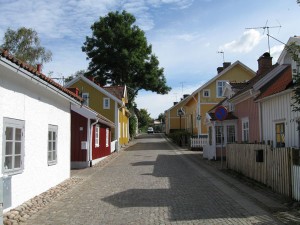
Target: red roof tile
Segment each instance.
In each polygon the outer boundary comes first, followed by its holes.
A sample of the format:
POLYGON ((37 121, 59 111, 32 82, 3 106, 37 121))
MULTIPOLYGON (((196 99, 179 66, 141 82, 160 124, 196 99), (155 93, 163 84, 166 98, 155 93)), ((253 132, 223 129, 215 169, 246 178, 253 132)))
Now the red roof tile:
POLYGON ((256 99, 261 99, 275 94, 283 91, 290 87, 292 83, 292 73, 291 66, 288 66, 287 68, 280 73, 267 84, 262 88, 261 93, 256 99))
POLYGON ((124 91, 125 87, 123 86, 108 86, 106 87, 101 87, 103 88, 111 94, 115 96, 119 99, 122 100, 124 93, 124 91))
POLYGON ((25 70, 29 72, 33 75, 45 81, 54 87, 58 89, 71 97, 76 100, 80 102, 84 101, 83 100, 83 99, 71 91, 65 88, 61 85, 54 81, 50 78, 43 74, 39 72, 38 71, 37 69, 22 61, 9 54, 7 50, 4 50, 0 49, 0 57, 2 57, 8 60, 25 70))

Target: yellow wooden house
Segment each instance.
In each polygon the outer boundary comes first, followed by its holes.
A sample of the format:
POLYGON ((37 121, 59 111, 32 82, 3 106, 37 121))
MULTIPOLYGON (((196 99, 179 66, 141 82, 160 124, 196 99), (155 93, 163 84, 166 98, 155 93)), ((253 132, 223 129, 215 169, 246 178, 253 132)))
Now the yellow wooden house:
POLYGON ((129 141, 129 122, 130 112, 126 107, 126 103, 128 103, 127 92, 126 86, 110 86, 104 87, 94 82, 94 78, 89 78, 82 76, 77 76, 72 80, 65 85, 68 88, 78 88, 82 98, 84 99, 84 104, 88 106, 114 123, 116 127, 112 131, 112 141, 117 141, 116 150, 118 150, 120 146, 127 144, 129 141))
POLYGON ((224 62, 222 67, 217 67, 218 74, 196 90, 190 95, 184 95, 182 100, 179 102, 174 104, 172 107, 165 111, 166 134, 168 134, 180 129, 180 125, 182 130, 186 130, 194 136, 200 137, 209 135, 205 123, 205 117, 207 112, 217 104, 224 99, 223 94, 223 89, 227 81, 228 82, 241 82, 249 80, 255 76, 255 72, 245 65, 239 61, 237 61, 232 64, 228 62, 224 62), (177 115, 180 110, 184 112, 182 116, 177 115))

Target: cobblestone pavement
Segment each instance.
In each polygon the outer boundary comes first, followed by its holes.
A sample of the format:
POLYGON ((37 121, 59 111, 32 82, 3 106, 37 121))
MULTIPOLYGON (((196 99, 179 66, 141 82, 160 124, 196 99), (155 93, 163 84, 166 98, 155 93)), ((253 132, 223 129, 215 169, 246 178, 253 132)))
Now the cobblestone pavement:
MULTIPOLYGON (((137 139, 135 144, 129 147, 104 166, 98 166, 88 169, 73 171, 73 177, 83 178, 83 181, 79 183, 68 192, 55 200, 37 213, 31 216, 25 223, 29 225, 49 224, 54 225, 81 225, 85 224, 92 225, 112 225, 139 224, 143 225, 152 224, 244 224, 282 224, 267 210, 248 196, 234 187, 230 180, 220 179, 220 172, 215 169, 213 173, 211 167, 194 162, 191 151, 182 151, 174 146, 161 136, 155 135, 145 135, 144 138, 137 139)), ((269 199, 271 205, 277 205, 269 199)))

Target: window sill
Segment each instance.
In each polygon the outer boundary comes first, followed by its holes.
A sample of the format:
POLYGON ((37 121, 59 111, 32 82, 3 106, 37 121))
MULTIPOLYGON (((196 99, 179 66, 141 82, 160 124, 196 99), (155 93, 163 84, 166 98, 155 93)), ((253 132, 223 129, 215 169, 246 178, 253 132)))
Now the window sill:
POLYGON ((57 161, 53 162, 48 162, 48 166, 52 166, 57 164, 57 161))

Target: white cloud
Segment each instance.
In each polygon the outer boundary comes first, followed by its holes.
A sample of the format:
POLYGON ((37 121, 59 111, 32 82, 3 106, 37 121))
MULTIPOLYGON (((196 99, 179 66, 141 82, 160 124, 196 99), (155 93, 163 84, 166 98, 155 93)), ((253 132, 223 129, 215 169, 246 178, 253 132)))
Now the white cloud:
POLYGON ((252 29, 244 32, 242 36, 238 39, 225 44, 219 47, 221 48, 218 49, 227 50, 230 52, 247 53, 251 51, 255 46, 257 46, 263 37, 259 32, 253 29, 252 29))
POLYGON ((278 59, 284 48, 284 45, 277 45, 275 46, 270 49, 271 56, 273 57, 273 62, 276 62, 278 59))

